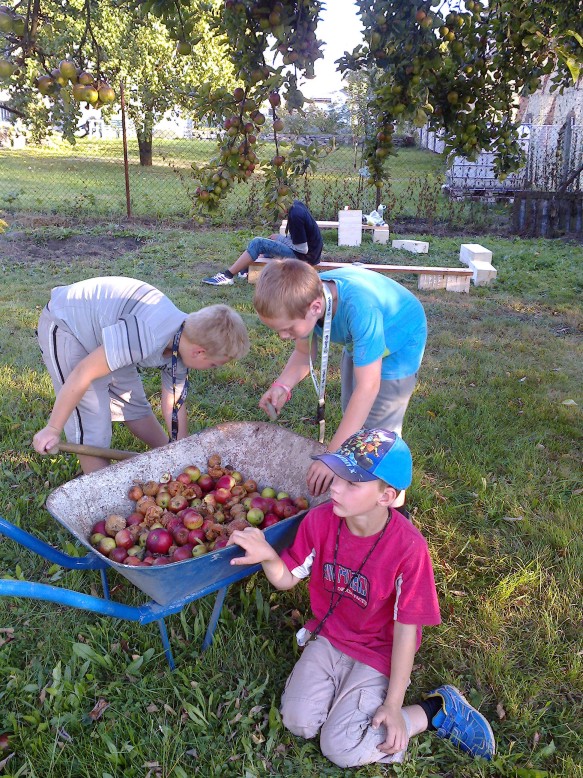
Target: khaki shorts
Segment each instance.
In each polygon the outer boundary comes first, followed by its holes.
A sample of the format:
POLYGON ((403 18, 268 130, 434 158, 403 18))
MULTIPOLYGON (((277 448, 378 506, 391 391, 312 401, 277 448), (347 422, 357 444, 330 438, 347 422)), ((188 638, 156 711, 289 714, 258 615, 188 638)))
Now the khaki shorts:
MULTIPOLYGON (((324 756, 340 767, 352 767, 374 763, 398 763, 404 760, 405 750, 389 756, 377 748, 386 740, 386 727, 372 729, 372 719, 378 708, 385 700, 389 679, 375 669, 348 656, 337 649, 325 638, 319 637, 307 644, 287 681, 281 702, 282 720, 287 729, 297 736, 309 739, 320 733, 320 747, 324 756)), ((410 735, 411 727, 406 711, 401 710, 410 735)))
MULTIPOLYGON (((66 439, 70 442, 106 447, 110 445, 112 433, 111 421, 133 421, 149 416, 152 412, 136 367, 128 366, 117 370, 93 382, 67 421, 64 428, 66 439)), ((37 335, 43 359, 57 395, 67 378, 78 363, 88 355, 87 351, 75 337, 58 325, 46 307, 39 318, 37 335)))

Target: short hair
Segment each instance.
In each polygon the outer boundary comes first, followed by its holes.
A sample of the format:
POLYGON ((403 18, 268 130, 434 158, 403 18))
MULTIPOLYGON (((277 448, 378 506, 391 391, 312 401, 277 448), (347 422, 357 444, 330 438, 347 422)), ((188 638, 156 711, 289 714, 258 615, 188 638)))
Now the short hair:
POLYGON ((303 318, 306 314, 311 303, 323 295, 323 284, 317 271, 305 261, 290 258, 283 260, 270 260, 263 269, 256 285, 253 302, 258 315, 271 319, 278 318, 283 314, 293 318, 303 318))
POLYGON ((250 344, 246 326, 241 316, 226 304, 216 304, 201 309, 188 315, 185 321, 184 334, 187 340, 205 349, 207 353, 212 357, 226 358, 230 360, 243 358, 249 352, 250 344))

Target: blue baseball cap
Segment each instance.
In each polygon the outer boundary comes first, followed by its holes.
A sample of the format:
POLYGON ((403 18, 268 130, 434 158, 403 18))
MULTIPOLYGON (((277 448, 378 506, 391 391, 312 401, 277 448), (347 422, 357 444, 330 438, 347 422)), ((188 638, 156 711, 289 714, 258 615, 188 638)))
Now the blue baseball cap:
POLYGON ((315 460, 320 460, 342 479, 354 482, 362 482, 380 479, 399 490, 408 489, 412 479, 412 457, 408 446, 397 433, 378 428, 373 429, 361 429, 345 441, 337 451, 311 456, 315 460))

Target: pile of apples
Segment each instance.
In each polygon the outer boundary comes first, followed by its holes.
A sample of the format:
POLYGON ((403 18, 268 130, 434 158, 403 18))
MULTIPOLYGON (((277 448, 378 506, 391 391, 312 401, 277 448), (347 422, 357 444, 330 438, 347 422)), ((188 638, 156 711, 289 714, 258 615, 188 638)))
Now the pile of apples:
POLYGON ((132 566, 154 566, 187 560, 224 547, 233 531, 255 526, 263 529, 307 509, 309 504, 305 497, 291 498, 287 492, 279 492, 268 486, 259 491, 257 481, 245 477, 229 465, 222 466, 220 454, 212 454, 207 461, 207 472, 203 472, 195 465, 188 466, 174 479, 170 473, 163 474, 158 481, 134 482, 127 495, 135 504, 134 511, 127 516, 112 514, 95 524, 91 530, 90 543, 99 552, 115 562, 132 566))

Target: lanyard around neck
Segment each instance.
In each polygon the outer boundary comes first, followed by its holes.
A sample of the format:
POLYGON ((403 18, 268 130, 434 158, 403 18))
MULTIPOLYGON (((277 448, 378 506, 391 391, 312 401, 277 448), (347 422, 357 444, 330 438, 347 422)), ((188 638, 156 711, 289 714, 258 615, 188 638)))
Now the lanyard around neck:
POLYGON ((184 321, 174 336, 172 348, 171 369, 173 396, 173 404, 171 424, 171 433, 170 442, 177 440, 178 430, 178 411, 185 401, 188 391, 189 384, 188 375, 188 371, 180 397, 177 399, 176 394, 177 372, 179 353, 178 351, 180 339, 184 326, 184 321))
POLYGON ((360 575, 366 563, 382 539, 385 533, 391 518, 391 510, 389 509, 386 521, 381 531, 368 551, 357 570, 353 571, 348 581, 342 590, 336 591, 337 569, 337 560, 340 540, 340 536, 343 523, 342 519, 339 520, 334 551, 333 568, 333 589, 331 595, 329 608, 327 612, 311 633, 309 640, 317 638, 327 620, 332 614, 353 583, 360 575))
POLYGON ((313 331, 310 335, 309 342, 310 372, 312 380, 318 396, 318 402, 316 416, 316 420, 319 426, 319 431, 318 438, 320 443, 324 443, 325 433, 325 392, 330 342, 330 336, 332 315, 333 301, 332 294, 324 282, 323 286, 325 301, 325 312, 322 336, 320 376, 320 380, 317 379, 313 363, 312 354, 313 331))

